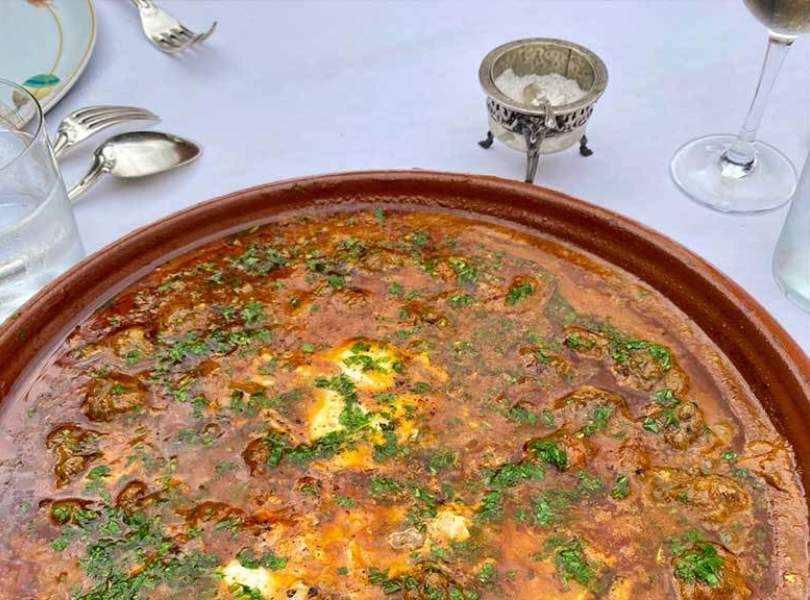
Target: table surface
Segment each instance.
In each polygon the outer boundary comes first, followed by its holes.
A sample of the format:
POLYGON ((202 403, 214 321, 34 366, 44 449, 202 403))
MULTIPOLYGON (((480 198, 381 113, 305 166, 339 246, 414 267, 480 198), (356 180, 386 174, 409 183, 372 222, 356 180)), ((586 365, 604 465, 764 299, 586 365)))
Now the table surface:
MULTIPOLYGON (((175 57, 160 53, 144 40, 132 3, 121 0, 96 0, 99 28, 94 56, 79 83, 47 116, 52 128, 69 111, 89 104, 130 104, 148 107, 163 117, 162 129, 191 138, 205 147, 201 160, 183 170, 141 181, 105 180, 76 207, 76 217, 88 252, 97 250, 131 230, 206 199, 247 186, 296 176, 349 170, 415 168, 489 174, 518 179, 524 174, 524 157, 499 144, 486 152, 475 144, 486 132, 484 99, 477 80, 478 65, 489 49, 512 39, 537 36, 566 38, 592 48, 605 60, 611 77, 591 121, 588 132, 595 154, 585 160, 574 150, 543 158, 538 182, 620 213, 665 233, 712 263, 752 293, 810 354, 810 318, 782 296, 771 279, 770 260, 786 210, 760 216, 728 216, 707 210, 683 198, 669 178, 668 165, 674 150, 688 139, 708 133, 737 131, 751 98, 766 44, 766 33, 737 0, 610 1, 444 2, 286 2, 271 0, 161 1, 161 5, 193 29, 204 29, 216 18, 220 26, 203 48, 175 57)), ((810 74, 807 41, 796 42, 773 92, 760 137, 782 148, 800 169, 810 146, 810 74)), ((89 162, 92 143, 68 156, 63 163, 68 184, 75 182, 89 162)))

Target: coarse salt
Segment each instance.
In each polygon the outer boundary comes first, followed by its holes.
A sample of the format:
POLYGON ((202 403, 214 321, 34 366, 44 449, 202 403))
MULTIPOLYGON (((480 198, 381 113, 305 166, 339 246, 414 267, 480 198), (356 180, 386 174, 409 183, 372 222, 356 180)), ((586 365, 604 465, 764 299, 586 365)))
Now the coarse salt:
POLYGON ((585 96, 586 92, 581 89, 577 81, 555 73, 544 75, 529 74, 522 76, 516 75, 512 69, 508 68, 495 79, 495 84, 499 90, 512 99, 527 105, 540 106, 545 99, 553 106, 571 103, 585 96))

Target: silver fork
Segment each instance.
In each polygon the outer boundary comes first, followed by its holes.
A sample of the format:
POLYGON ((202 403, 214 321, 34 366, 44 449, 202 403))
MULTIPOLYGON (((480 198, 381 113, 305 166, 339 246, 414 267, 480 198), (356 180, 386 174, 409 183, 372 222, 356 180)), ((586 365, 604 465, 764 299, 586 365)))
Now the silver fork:
POLYGON ((152 112, 142 108, 123 106, 94 106, 80 109, 66 116, 58 127, 53 143, 53 154, 58 157, 69 149, 88 138, 109 127, 130 121, 146 121, 159 122, 160 118, 152 112))
POLYGON ((206 33, 195 33, 184 26, 176 19, 161 9, 151 0, 131 0, 139 10, 142 27, 145 34, 161 51, 172 54, 177 53, 195 44, 203 41, 213 33, 217 24, 216 20, 206 33))

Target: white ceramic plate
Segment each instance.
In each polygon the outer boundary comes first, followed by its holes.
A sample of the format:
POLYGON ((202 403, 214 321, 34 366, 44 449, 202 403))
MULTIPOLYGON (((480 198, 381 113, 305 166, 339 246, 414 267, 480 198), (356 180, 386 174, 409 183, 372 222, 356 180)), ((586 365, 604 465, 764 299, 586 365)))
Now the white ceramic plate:
POLYGON ((0 0, 0 77, 22 84, 38 98, 45 111, 54 106, 74 84, 86 66, 94 46, 96 35, 96 16, 92 0, 0 0))

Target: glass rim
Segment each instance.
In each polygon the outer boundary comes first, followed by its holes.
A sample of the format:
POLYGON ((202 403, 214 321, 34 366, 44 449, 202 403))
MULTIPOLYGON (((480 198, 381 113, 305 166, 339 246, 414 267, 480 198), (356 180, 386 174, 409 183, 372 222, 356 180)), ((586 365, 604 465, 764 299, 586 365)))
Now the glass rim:
POLYGON ((44 114, 41 105, 37 99, 29 90, 17 83, 7 79, 0 77, 0 86, 6 86, 12 88, 32 100, 35 108, 32 118, 36 118, 38 121, 34 132, 30 139, 26 141, 25 147, 13 158, 6 163, 0 165, 0 171, 4 170, 12 165, 25 156, 34 144, 40 137, 44 129, 44 114))

